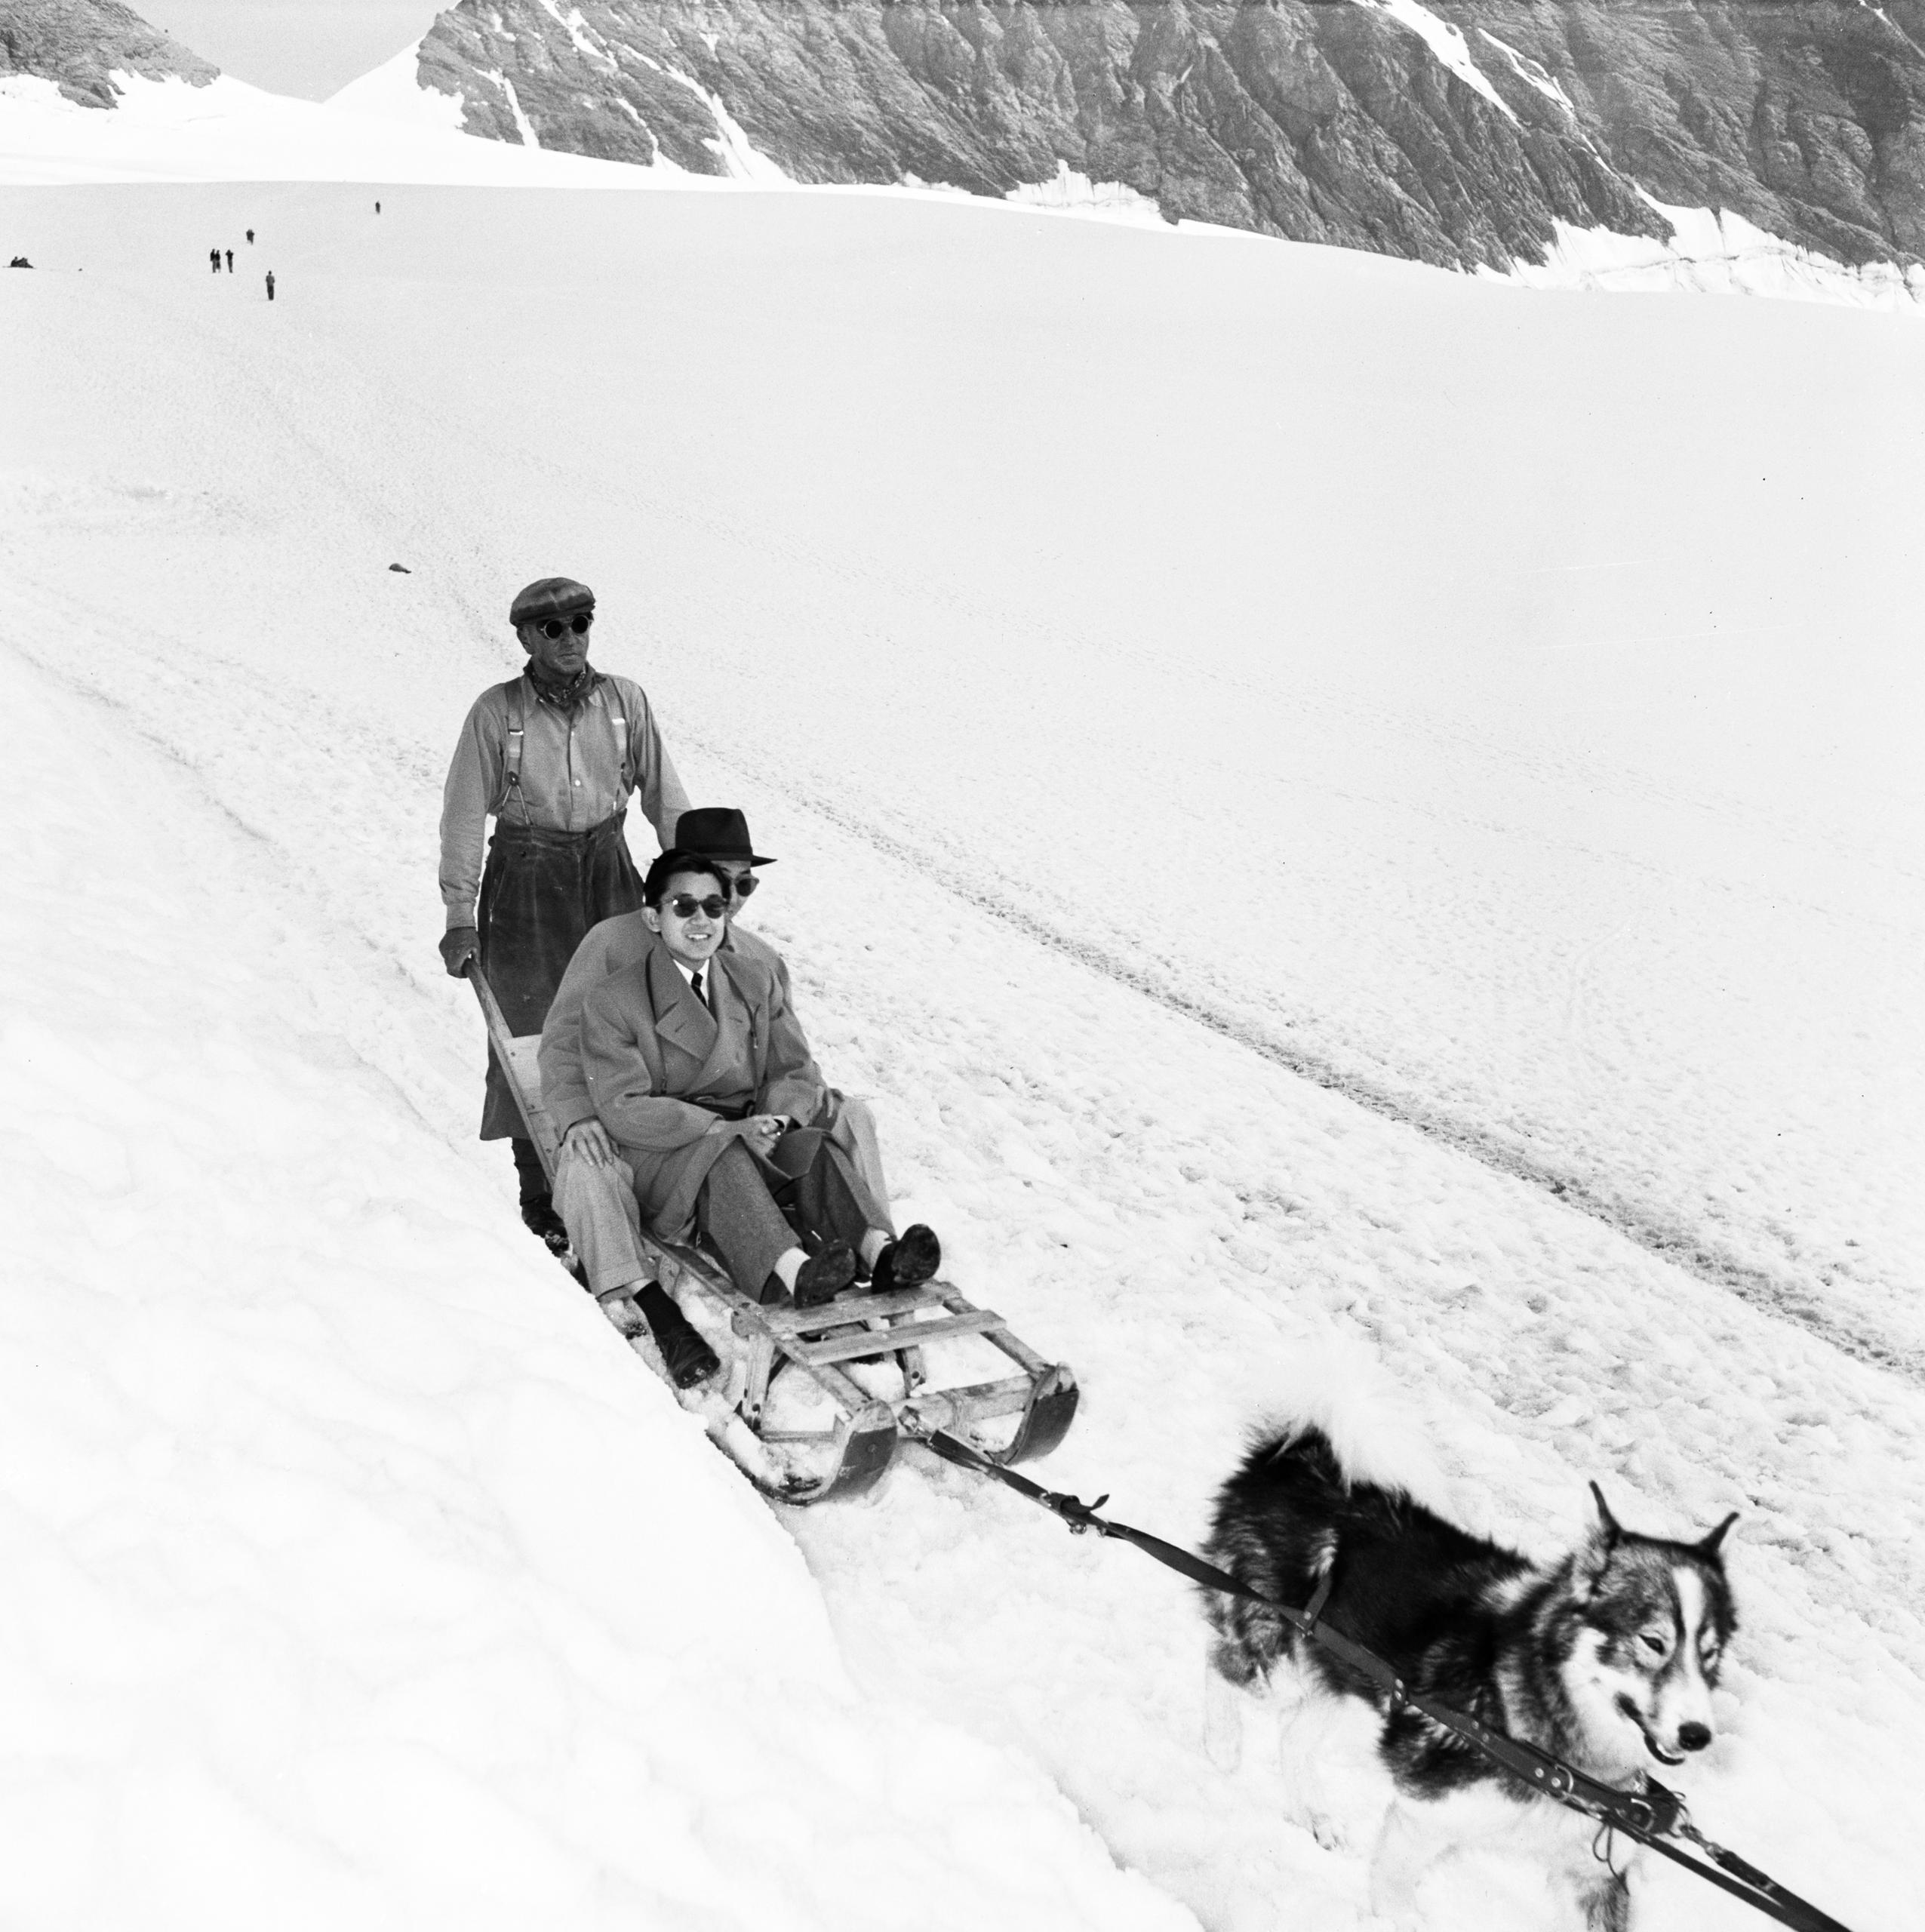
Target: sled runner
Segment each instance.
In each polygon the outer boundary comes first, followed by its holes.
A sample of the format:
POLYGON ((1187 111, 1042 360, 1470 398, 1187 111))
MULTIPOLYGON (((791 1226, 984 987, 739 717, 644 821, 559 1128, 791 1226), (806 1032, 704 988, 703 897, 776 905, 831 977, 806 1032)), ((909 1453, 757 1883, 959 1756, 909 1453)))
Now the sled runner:
MULTIPOLYGON (((1062 1441, 1074 1418, 1080 1392, 1069 1367, 1044 1361, 1013 1334, 999 1314, 975 1306, 940 1278, 884 1294, 844 1294, 817 1308, 764 1307, 739 1291, 712 1254, 698 1247, 657 1241, 644 1229, 641 1244, 662 1284, 724 1362, 720 1385, 678 1394, 681 1404, 702 1414, 712 1437, 764 1493, 794 1505, 856 1496, 873 1486, 887 1470, 902 1434, 947 1433, 998 1466, 1044 1457, 1062 1441)), ((552 1183, 558 1140, 540 1100, 537 1036, 513 1036, 479 967, 468 968, 494 1051, 552 1183)), ((641 1311, 630 1293, 598 1297, 610 1321, 661 1379, 669 1380, 641 1311)))

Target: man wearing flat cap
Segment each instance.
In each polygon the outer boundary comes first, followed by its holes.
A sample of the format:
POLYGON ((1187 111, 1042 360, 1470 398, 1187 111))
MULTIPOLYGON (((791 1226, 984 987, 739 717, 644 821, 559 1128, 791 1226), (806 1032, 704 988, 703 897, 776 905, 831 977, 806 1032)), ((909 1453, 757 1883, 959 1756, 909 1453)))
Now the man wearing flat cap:
MULTIPOLYGON (((641 906, 641 883, 627 846, 624 817, 635 796, 665 849, 689 801, 664 749, 647 694, 632 681, 595 670, 587 662, 596 600, 587 586, 563 577, 530 583, 513 598, 509 619, 529 658, 520 676, 484 691, 467 715, 447 778, 441 818, 440 882, 447 924, 440 949, 449 974, 459 977, 478 959, 515 1035, 538 1033, 571 955, 591 926, 641 906), (496 821, 483 864, 486 820, 496 821)), ((512 1140, 526 1224, 555 1245, 566 1240, 533 1143, 490 1053, 480 1137, 512 1140)))

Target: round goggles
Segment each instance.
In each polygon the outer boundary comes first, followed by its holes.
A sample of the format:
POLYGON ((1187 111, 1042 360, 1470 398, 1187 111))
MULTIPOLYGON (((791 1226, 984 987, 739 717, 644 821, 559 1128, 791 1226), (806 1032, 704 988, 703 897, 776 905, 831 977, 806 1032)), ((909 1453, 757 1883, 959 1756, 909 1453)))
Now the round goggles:
POLYGON ((565 632, 572 631, 577 636, 586 633, 595 620, 592 611, 578 612, 570 618, 552 618, 542 622, 537 626, 542 635, 550 641, 558 640, 565 632))

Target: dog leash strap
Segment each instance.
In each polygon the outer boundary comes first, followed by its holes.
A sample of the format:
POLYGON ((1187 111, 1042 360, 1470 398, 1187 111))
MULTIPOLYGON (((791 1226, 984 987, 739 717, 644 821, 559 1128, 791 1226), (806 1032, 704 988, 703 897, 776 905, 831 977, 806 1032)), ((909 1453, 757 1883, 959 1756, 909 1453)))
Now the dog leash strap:
POLYGON ((1643 1841, 1669 1859, 1799 1932, 1850 1932, 1846 1927, 1740 1857, 1706 1838, 1687 1817, 1678 1826, 1678 1834, 1701 1850, 1711 1864, 1655 1837, 1647 1837, 1643 1841))
POLYGON ((1689 1820, 1678 1795, 1651 1780, 1643 1792, 1627 1792, 1592 1779, 1554 1757, 1408 1687, 1388 1662, 1336 1630, 1321 1617, 1333 1579, 1327 1576, 1304 1611, 1272 1599, 1186 1549, 1098 1513, 1109 1499, 1106 1494, 1087 1505, 1071 1494, 1048 1491, 943 1432, 911 1430, 924 1446, 954 1465, 989 1475, 1062 1519, 1071 1531, 1127 1543, 1201 1587, 1262 1604, 1379 1687, 1395 1707, 1406 1706, 1455 1735, 1531 1789, 1628 1835, 1798 1932, 1849 1932, 1849 1929, 1703 1836, 1689 1820), (1680 1834, 1702 1848, 1710 1863, 1669 1841, 1680 1834))
MULTIPOLYGON (((1626 1795, 1593 1781, 1551 1758, 1408 1688, 1391 1665, 1321 1619, 1323 1601, 1314 1598, 1310 1610, 1302 1611, 1268 1598, 1189 1551, 1129 1525, 1097 1515, 1107 1497, 1087 1505, 1072 1495, 1048 1491, 939 1431, 921 1438, 936 1454, 952 1463, 994 1477, 1062 1518, 1074 1534, 1089 1533, 1127 1543, 1204 1589, 1260 1604, 1329 1650, 1338 1660, 1371 1681, 1396 1704, 1406 1704, 1462 1739, 1534 1788, 1567 1801, 1582 1793, 1585 1808, 1604 1811, 1626 1795)), ((1639 1821, 1647 1826, 1653 1822, 1648 1806, 1639 1821)))
POLYGON ((1704 1847, 1714 1862, 1708 1863, 1661 1837, 1625 1826, 1626 1833, 1677 1864, 1797 1932, 1850 1932, 1850 1929, 1733 1854, 1709 1844, 1687 1825, 1684 1832, 1704 1847))

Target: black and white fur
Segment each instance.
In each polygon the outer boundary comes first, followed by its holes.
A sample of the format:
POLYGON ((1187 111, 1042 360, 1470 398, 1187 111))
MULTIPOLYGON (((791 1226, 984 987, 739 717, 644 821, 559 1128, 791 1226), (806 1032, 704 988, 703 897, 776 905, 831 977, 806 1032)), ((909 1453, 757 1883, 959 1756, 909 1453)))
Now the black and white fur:
MULTIPOLYGON (((1263 1595, 1301 1608, 1328 1573, 1335 1577, 1324 1614, 1336 1628, 1391 1663, 1410 1686, 1620 1788, 1677 1764, 1713 1741, 1711 1690, 1736 1620, 1720 1548, 1735 1515, 1695 1543, 1647 1536, 1620 1526, 1594 1483, 1598 1521, 1582 1545, 1546 1566, 1458 1527, 1396 1488, 1351 1477, 1322 1428, 1301 1426, 1265 1435, 1219 1492, 1206 1557, 1263 1595)), ((1496 1832, 1541 1841, 1554 1882, 1573 1893, 1590 1932, 1627 1932, 1629 1894, 1624 1877, 1594 1857, 1595 1823, 1533 1794, 1456 1737, 1405 1708, 1390 1713, 1376 1688, 1261 1604, 1211 1592, 1207 1742, 1219 1765, 1235 1768, 1242 1718, 1223 1685, 1261 1691, 1281 1663, 1277 1688, 1296 1694, 1284 1737, 1285 1764, 1314 1829, 1322 1826, 1308 1784, 1346 1710, 1373 1726, 1377 1754, 1397 1790, 1372 1863, 1372 1909, 1395 1919, 1413 1915, 1419 1878, 1437 1858, 1496 1832)))

